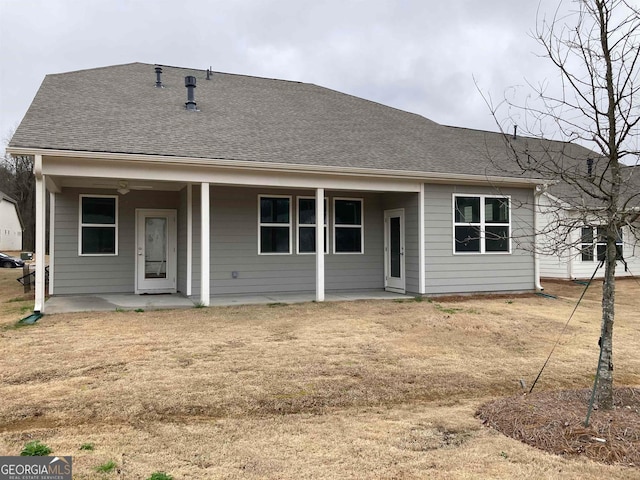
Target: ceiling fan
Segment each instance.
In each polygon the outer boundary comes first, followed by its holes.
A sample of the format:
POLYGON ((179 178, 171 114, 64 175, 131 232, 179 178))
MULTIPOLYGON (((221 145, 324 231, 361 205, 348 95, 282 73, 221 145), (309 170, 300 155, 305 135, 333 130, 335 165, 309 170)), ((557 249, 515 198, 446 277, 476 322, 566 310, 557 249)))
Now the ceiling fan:
POLYGON ((150 190, 154 187, 150 185, 145 185, 131 184, 126 180, 121 180, 116 183, 98 183, 92 184, 97 187, 110 188, 116 188, 118 193, 122 195, 126 195, 128 193, 132 190, 150 190))

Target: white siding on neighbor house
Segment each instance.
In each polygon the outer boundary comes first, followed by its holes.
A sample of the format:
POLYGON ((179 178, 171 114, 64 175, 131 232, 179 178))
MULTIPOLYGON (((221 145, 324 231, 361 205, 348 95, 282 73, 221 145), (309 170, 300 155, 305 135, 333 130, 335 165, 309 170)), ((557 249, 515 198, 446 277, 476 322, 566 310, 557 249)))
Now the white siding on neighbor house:
POLYGON ((405 261, 406 289, 406 293, 419 293, 419 256, 418 207, 419 195, 416 193, 388 193, 383 195, 383 202, 384 210, 399 209, 404 209, 405 223, 405 261))
POLYGON ((118 193, 101 189, 82 189, 66 188, 60 193, 56 194, 55 217, 54 262, 54 294, 126 293, 134 293, 135 277, 135 208, 153 208, 178 209, 180 203, 179 192, 141 191, 132 191, 126 195, 120 195, 118 199, 118 254, 106 256, 80 256, 78 252, 79 230, 79 194, 113 195, 118 193))
MULTIPOLYGON (((629 228, 625 227, 622 232, 623 238, 623 257, 627 263, 628 269, 626 272, 624 262, 618 261, 616 265, 616 277, 636 276, 640 277, 640 243, 638 239, 634 238, 629 228)), ((571 254, 566 256, 571 260, 571 279, 589 279, 596 272, 594 278, 603 278, 605 271, 604 266, 596 270, 599 263, 597 260, 589 261, 583 261, 579 246, 581 231, 577 230, 572 233, 572 239, 575 243, 576 247, 571 249, 571 254)))
POLYGON ((22 249, 22 228, 18 214, 17 208, 15 204, 6 200, 3 200, 0 196, 0 250, 5 251, 18 251, 22 249))
POLYGON ((539 252, 540 278, 552 278, 569 279, 571 276, 571 252, 567 249, 558 249, 557 244, 558 240, 553 235, 558 230, 552 226, 557 222, 557 210, 551 203, 547 195, 540 195, 539 200, 539 207, 538 228, 540 232, 537 239, 537 247, 539 252))
MULTIPOLYGON (((315 290, 315 254, 296 254, 297 222, 297 196, 313 196, 316 191, 302 190, 232 187, 212 185, 210 193, 211 215, 211 295, 292 292, 311 292, 315 290), (291 195, 292 205, 292 254, 258 255, 258 195, 291 195), (235 279, 233 272, 237 272, 235 279)), ((384 284, 383 273, 383 223, 382 194, 326 191, 328 202, 329 252, 325 257, 325 287, 327 291, 370 289, 382 289, 384 284), (363 198, 364 234, 364 254, 333 254, 333 241, 332 234, 334 197, 363 198)), ((200 291, 200 260, 199 249, 200 227, 199 214, 200 194, 194 188, 193 204, 194 208, 193 288, 192 295, 198 295, 200 291)))
POLYGON ((425 184, 425 248, 426 294, 474 293, 489 292, 528 291, 535 289, 534 271, 533 240, 533 189, 501 188, 499 192, 494 188, 487 187, 441 185, 425 184), (453 197, 454 193, 474 195, 510 195, 512 200, 511 205, 512 254, 453 254, 453 197), (519 207, 523 203, 529 207, 519 207))
MULTIPOLYGON (((559 211, 550 201, 546 195, 541 195, 540 204, 542 212, 539 222, 540 227, 543 232, 539 237, 539 243, 543 251, 539 254, 540 266, 540 274, 542 278, 571 279, 588 279, 595 273, 595 278, 604 278, 604 266, 596 271, 599 262, 595 258, 591 261, 583 261, 580 249, 581 233, 581 228, 577 228, 570 233, 568 242, 564 243, 559 247, 552 234, 554 229, 547 227, 558 221, 558 214, 568 218, 576 213, 568 211, 559 211)), ((630 228, 623 227, 623 256, 629 268, 625 271, 625 264, 619 260, 616 267, 616 276, 622 277, 627 276, 640 276, 640 240, 635 238, 630 228)))

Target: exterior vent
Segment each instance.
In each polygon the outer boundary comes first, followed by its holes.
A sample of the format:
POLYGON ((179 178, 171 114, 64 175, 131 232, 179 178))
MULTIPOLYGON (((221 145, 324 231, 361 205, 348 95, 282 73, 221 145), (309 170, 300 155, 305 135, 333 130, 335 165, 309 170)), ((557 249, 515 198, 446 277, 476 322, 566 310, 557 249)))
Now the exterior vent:
POLYGON ((211 68, 212 67, 209 67, 206 72, 206 78, 207 80, 211 80, 212 73, 211 68))
POLYGON ((187 89, 187 97, 188 99, 186 103, 185 103, 187 110, 193 111, 197 111, 194 93, 196 86, 196 77, 192 76, 185 76, 185 85, 187 89))
POLYGON ((155 68, 156 78, 156 82, 155 86, 158 88, 163 88, 161 76, 162 74, 162 69, 160 66, 156 66, 155 68))

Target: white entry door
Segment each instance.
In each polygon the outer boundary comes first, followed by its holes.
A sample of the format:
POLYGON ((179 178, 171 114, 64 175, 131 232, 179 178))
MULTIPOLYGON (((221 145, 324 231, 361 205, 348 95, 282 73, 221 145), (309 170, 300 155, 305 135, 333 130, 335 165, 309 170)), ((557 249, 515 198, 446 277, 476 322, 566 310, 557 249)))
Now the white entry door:
POLYGON ((176 293, 177 234, 176 217, 176 210, 154 209, 136 209, 136 293, 176 293))
POLYGON ((405 260, 404 209, 386 210, 384 223, 385 227, 385 286, 386 290, 392 291, 400 293, 405 293, 405 260))

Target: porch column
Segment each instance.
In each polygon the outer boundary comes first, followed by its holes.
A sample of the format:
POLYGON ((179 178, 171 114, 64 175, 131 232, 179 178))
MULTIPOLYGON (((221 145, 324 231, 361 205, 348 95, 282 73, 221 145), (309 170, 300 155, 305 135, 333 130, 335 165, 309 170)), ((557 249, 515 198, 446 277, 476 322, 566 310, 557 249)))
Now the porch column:
POLYGON ((425 220, 424 216, 425 212, 424 210, 425 206, 425 184, 421 182, 418 197, 418 240, 419 248, 418 255, 419 269, 418 267, 419 279, 419 293, 423 295, 426 293, 426 278, 425 255, 425 220))
POLYGON ((202 183, 201 186, 201 289, 200 302, 205 306, 210 306, 210 215, 209 192, 209 183, 202 183))
POLYGON ((187 254, 186 277, 186 295, 191 297, 192 293, 193 249, 193 190, 192 184, 187 184, 187 233, 187 239, 186 250, 187 254))
POLYGON ((55 244, 55 208, 56 194, 50 191, 49 196, 49 282, 48 291, 49 295, 53 295, 54 283, 54 271, 55 263, 54 258, 55 244))
POLYGON ((46 192, 45 177, 42 173, 42 155, 36 155, 34 163, 35 185, 35 206, 36 210, 35 233, 35 253, 36 257, 35 282, 35 297, 34 312, 44 313, 45 306, 45 272, 46 250, 45 238, 46 226, 46 192))
POLYGON ((324 217, 324 188, 317 188, 316 191, 316 253, 316 302, 322 302, 325 298, 325 278, 324 255, 325 246, 324 217))

